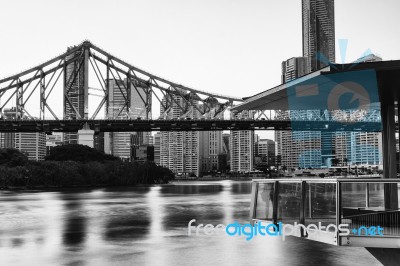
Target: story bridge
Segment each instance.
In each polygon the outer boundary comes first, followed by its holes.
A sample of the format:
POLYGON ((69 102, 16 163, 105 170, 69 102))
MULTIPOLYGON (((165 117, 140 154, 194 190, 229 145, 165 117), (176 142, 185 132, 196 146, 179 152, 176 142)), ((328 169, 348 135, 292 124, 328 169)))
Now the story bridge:
POLYGON ((0 132, 75 132, 84 127, 88 127, 96 132, 151 131, 193 131, 216 130, 295 130, 300 124, 302 130, 333 131, 381 131, 379 109, 358 121, 364 123, 354 123, 354 119, 346 118, 339 123, 329 111, 321 109, 308 111, 305 115, 293 112, 288 116, 279 116, 275 108, 251 109, 231 112, 232 108, 245 102, 243 98, 218 94, 191 88, 144 71, 107 52, 87 40, 78 45, 68 48, 66 52, 37 66, 12 76, 0 80, 0 132), (159 117, 154 117, 154 103, 161 108, 159 117), (104 113, 103 118, 99 113, 104 113))

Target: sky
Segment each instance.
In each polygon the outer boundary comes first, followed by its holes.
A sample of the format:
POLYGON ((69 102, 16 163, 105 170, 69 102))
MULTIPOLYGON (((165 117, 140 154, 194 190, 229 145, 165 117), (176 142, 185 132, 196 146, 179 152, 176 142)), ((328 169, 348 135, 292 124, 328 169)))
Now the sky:
MULTIPOLYGON (((0 79, 32 67, 66 51, 68 46, 76 45, 87 39, 101 48, 137 67, 164 78, 197 89, 240 97, 252 96, 281 83, 281 62, 292 57, 302 55, 301 0, 148 0, 34 0, 0 0, 0 79)), ((386 60, 400 59, 400 35, 398 29, 400 25, 400 0, 335 0, 335 20, 336 42, 340 39, 348 39, 345 59, 340 57, 339 45, 336 45, 336 62, 341 63, 356 60, 368 49, 386 60)), ((265 136, 272 136, 269 131, 265 136)))

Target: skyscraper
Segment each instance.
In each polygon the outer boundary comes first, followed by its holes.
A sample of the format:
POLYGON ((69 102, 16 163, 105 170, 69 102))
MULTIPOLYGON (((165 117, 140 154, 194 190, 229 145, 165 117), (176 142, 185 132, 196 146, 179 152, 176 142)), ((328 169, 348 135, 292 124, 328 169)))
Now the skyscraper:
MULTIPOLYGON (((229 143, 230 145, 230 168, 232 172, 249 172, 253 170, 254 164, 254 131, 250 130, 240 130, 238 131, 231 131, 229 143)), ((253 119, 253 111, 243 111, 238 114, 231 114, 232 119, 253 119)))
POLYGON ((161 134, 162 133, 158 132, 154 135, 154 162, 158 165, 160 165, 160 148, 161 134))
MULTIPOLYGON (((31 132, 0 132, 0 148, 14 148, 18 150, 27 154, 29 160, 37 160, 35 161, 43 160, 46 155, 46 137, 45 133, 41 132, 29 133, 31 132)), ((19 115, 21 115, 21 119, 25 119, 21 111, 17 111, 15 107, 8 109, 4 109, 4 116, 9 119, 15 119, 19 115)))
POLYGON ((307 74, 307 58, 305 57, 294 57, 282 62, 282 83, 285 83, 289 81, 307 74))
MULTIPOLYGON (((85 84, 85 72, 80 60, 75 60, 67 64, 65 72, 64 89, 64 119, 77 119, 78 117, 75 111, 83 118, 85 117, 85 112, 88 112, 85 109, 85 96, 87 97, 84 90, 85 84)), ((78 144, 78 133, 74 132, 64 133, 64 144, 78 144)), ((75 57, 82 56, 80 51, 76 51, 76 52, 66 57, 66 61, 70 60, 75 57)), ((68 51, 73 48, 72 46, 68 51)))
MULTIPOLYGON (((335 61, 335 38, 334 15, 334 0, 302 0, 302 22, 303 44, 303 57, 294 57, 282 62, 282 83, 298 78, 309 73, 320 69, 335 61)), ((276 131, 275 136, 278 146, 277 152, 281 159, 281 164, 290 168, 303 167, 301 168, 314 167, 321 167, 323 164, 328 166, 332 157, 332 135, 329 133, 325 133, 305 131, 286 132, 282 131, 276 131)), ((297 116, 308 116, 316 112, 323 112, 323 110, 301 110, 291 110, 293 111, 278 112, 278 116, 286 116, 286 118, 297 116)))
POLYGON ((272 140, 268 139, 260 139, 256 144, 256 152, 259 157, 261 157, 262 161, 268 163, 268 165, 273 166, 275 165, 276 157, 276 142, 272 140))
POLYGON ((209 171, 214 171, 221 170, 223 169, 219 169, 219 157, 223 152, 223 146, 222 131, 203 131, 199 133, 199 149, 200 169, 200 173, 205 173, 209 171))
MULTIPOLYGON (((195 131, 192 132, 172 131, 170 132, 161 132, 160 147, 160 165, 168 168, 175 173, 179 173, 185 175, 200 175, 199 160, 199 132, 195 131)), ((198 106, 198 100, 195 95, 189 94, 184 90, 180 90, 180 95, 167 95, 163 98, 160 112, 162 117, 173 120, 176 119, 200 119, 200 112, 193 106, 198 106), (191 102, 190 105, 186 102, 191 102)))
POLYGON ((307 67, 308 72, 312 72, 320 69, 329 64, 329 62, 335 62, 335 36, 334 13, 334 0, 302 0, 302 22, 303 44, 303 57, 308 58, 307 67))
MULTIPOLYGON (((146 103, 141 99, 147 99, 145 89, 147 88, 136 85, 136 88, 126 80, 118 80, 109 79, 108 105, 106 109, 106 118, 115 119, 147 119, 146 103), (123 93, 125 87, 127 87, 130 93, 123 93), (126 98, 129 102, 128 106, 126 106, 126 98)), ((104 132, 104 152, 121 158, 127 160, 131 158, 131 144, 132 139, 138 140, 137 141, 136 145, 148 144, 149 140, 149 132, 136 132, 134 138, 130 137, 134 132, 104 132)))
MULTIPOLYGON (((340 165, 355 164, 371 164, 376 165, 383 164, 381 151, 382 149, 382 136, 381 132, 336 132, 333 136, 333 148, 335 157, 340 165)), ((382 61, 382 58, 373 54, 369 54, 356 60, 354 63, 371 62, 375 62, 382 61)), ((338 111, 333 114, 336 116, 350 116, 350 112, 338 111)), ((379 112, 376 112, 370 115, 369 119, 373 119, 379 121, 379 112)), ((379 110, 379 106, 371 105, 371 109, 379 110)))
POLYGON ((19 133, 15 133, 15 148, 28 154, 28 160, 32 160, 39 161, 43 160, 46 155, 46 137, 45 133, 41 132, 31 133, 21 132, 17 132, 19 133))

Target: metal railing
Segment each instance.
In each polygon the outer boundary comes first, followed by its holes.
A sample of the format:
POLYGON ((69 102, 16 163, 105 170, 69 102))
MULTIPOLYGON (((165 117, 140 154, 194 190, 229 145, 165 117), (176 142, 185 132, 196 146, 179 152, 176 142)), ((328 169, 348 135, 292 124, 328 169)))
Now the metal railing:
MULTIPOLYGON (((339 231, 330 239, 326 240, 325 236, 321 237, 321 241, 337 245, 350 245, 355 238, 362 239, 369 246, 374 245, 365 241, 364 237, 375 238, 395 238, 396 243, 390 243, 389 246, 400 246, 400 199, 398 195, 400 190, 400 179, 354 178, 308 178, 300 179, 291 178, 287 179, 261 179, 253 180, 250 217, 253 224, 260 221, 277 224, 301 224, 306 227, 311 224, 320 224, 324 226, 335 225, 337 229, 339 225, 346 225, 350 232, 346 237, 339 235, 339 231), (375 235, 367 230, 372 227, 379 228, 382 235, 375 233, 375 235)), ((304 230, 300 230, 298 236, 312 239, 304 230)), ((318 237, 313 239, 319 241, 318 237)), ((381 243, 379 246, 385 245, 381 243)))

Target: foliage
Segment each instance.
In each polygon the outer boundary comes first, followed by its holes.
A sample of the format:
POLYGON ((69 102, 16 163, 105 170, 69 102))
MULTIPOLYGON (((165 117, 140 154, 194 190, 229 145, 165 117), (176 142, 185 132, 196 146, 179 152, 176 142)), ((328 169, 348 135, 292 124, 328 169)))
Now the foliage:
POLYGON ((68 145, 62 145, 54 147, 51 151, 50 155, 46 156, 45 160, 58 161, 70 161, 83 162, 96 161, 100 162, 114 160, 118 160, 118 158, 111 155, 104 154, 104 153, 97 150, 84 145, 74 144, 68 145))
POLYGON ((23 153, 16 149, 8 148, 4 148, 6 149, 0 149, 0 165, 10 167, 20 166, 24 165, 28 162, 28 158, 26 154, 23 153))
POLYGON ((65 147, 66 145, 58 151, 56 156, 48 157, 46 161, 32 162, 27 161, 23 164, 14 158, 18 158, 21 156, 2 156, 3 160, 0 164, 0 188, 5 188, 15 186, 38 187, 63 187, 86 186, 132 186, 140 184, 145 184, 166 183, 174 178, 174 174, 167 168, 158 166, 153 162, 146 162, 142 163, 134 162, 125 162, 103 154, 95 153, 91 150, 80 147, 82 145, 68 145, 73 147, 65 147), (61 160, 61 151, 67 151, 71 154, 63 158, 67 158, 74 154, 76 160, 61 160), (89 154, 94 154, 94 160, 90 160, 89 154), (82 155, 78 155, 78 150, 82 152, 82 155))

